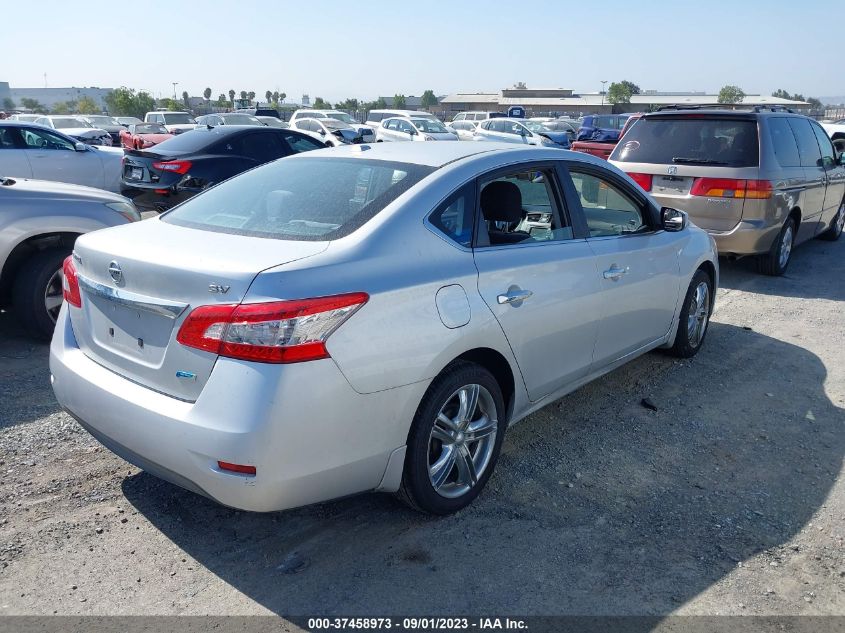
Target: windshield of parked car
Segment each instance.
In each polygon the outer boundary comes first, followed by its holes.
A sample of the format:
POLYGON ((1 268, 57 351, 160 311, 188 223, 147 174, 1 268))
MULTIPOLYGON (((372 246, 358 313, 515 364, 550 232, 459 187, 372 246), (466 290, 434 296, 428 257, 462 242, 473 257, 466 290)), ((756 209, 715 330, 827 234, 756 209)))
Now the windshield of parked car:
POLYGON ((162 216, 163 221, 204 230, 276 239, 302 241, 319 241, 340 238, 356 230, 435 168, 411 164, 361 159, 319 158, 295 158, 272 162, 227 181, 191 199, 162 216))
POLYGON ((411 120, 412 124, 420 131, 426 133, 449 133, 449 131, 440 121, 426 118, 415 118, 411 120))
POLYGON ((334 119, 323 119, 319 121, 329 130, 332 131, 332 130, 349 129, 350 127, 348 124, 342 121, 334 119))
POLYGON ((357 123, 349 114, 343 113, 334 112, 327 115, 334 119, 342 121, 348 124, 355 124, 357 123))
POLYGON ((144 124, 136 124, 134 130, 136 134, 168 134, 167 130, 162 124, 156 123, 148 123, 144 124))
POLYGON ((543 133, 554 132, 542 123, 534 121, 527 121, 523 123, 529 130, 533 132, 543 133))
POLYGON ((94 125, 101 126, 103 125, 116 126, 120 124, 117 121, 111 117, 102 115, 94 115, 92 116, 87 116, 86 119, 94 125))
POLYGON ((195 124, 196 122, 191 116, 186 113, 162 113, 165 119, 165 123, 169 125, 176 124, 195 124))
POLYGON ((253 116, 248 114, 238 113, 220 115, 227 125, 263 125, 260 120, 253 116))
POLYGON ((703 115, 687 116, 644 117, 632 124, 624 138, 614 150, 611 159, 626 162, 654 163, 671 165, 678 164, 720 165, 733 167, 756 166, 758 162, 758 137, 756 120, 721 117, 707 117, 703 115))
POLYGON ((85 120, 72 117, 53 117, 51 120, 54 128, 58 129, 81 128, 93 128, 93 126, 85 120))

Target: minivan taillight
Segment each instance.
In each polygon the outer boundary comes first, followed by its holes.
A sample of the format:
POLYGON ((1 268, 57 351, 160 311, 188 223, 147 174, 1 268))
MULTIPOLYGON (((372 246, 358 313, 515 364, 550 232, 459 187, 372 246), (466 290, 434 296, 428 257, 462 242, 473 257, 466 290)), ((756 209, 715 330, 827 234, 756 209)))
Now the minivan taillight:
POLYGON ((695 196, 731 198, 762 199, 772 198, 772 183, 767 180, 755 180, 712 178, 696 178, 690 190, 690 195, 695 196))
POLYGON ((184 321, 177 335, 177 341, 183 345, 212 352, 225 357, 268 363, 292 363, 328 358, 325 341, 336 329, 370 298, 366 293, 351 293, 308 299, 249 304, 206 305, 194 309, 184 321))
POLYGON ((152 163, 153 168, 161 171, 165 171, 178 174, 186 174, 190 169, 193 164, 189 161, 172 160, 174 161, 161 161, 152 163))
POLYGON ((63 279, 62 283, 63 289, 63 299, 70 304, 78 308, 81 307, 81 295, 79 286, 77 273, 73 259, 73 254, 64 259, 62 270, 63 274, 63 279))
POLYGON ((630 172, 626 174, 637 183, 641 188, 647 192, 651 191, 653 181, 653 177, 651 174, 637 173, 632 173, 630 172))

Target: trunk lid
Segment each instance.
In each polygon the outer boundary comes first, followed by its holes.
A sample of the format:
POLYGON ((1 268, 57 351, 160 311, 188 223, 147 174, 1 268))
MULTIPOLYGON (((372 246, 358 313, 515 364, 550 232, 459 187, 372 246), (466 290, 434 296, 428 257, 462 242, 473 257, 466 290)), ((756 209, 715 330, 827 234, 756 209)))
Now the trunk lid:
POLYGON ((179 328, 191 310, 200 305, 239 303, 255 278, 263 270, 317 254, 326 249, 328 242, 285 241, 219 233, 183 227, 151 219, 142 222, 87 234, 77 240, 74 250, 82 297, 82 309, 70 310, 73 330, 82 351, 92 360, 133 381, 176 398, 194 402, 199 395, 217 359, 215 354, 183 346, 175 340, 179 328))

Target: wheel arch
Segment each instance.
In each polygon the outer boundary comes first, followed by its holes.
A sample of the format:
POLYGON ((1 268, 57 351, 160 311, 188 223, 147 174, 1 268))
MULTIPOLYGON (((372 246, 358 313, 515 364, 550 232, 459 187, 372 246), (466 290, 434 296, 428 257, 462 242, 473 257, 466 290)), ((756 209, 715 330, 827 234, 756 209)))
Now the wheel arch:
POLYGON ((83 233, 80 232, 49 232, 29 236, 14 246, 7 257, 0 272, 0 305, 9 305, 12 285, 17 274, 24 262, 37 252, 53 248, 63 248, 70 251, 77 237, 83 233))
POLYGON ((455 358, 450 364, 457 361, 465 361, 477 364, 485 368, 493 375, 500 387, 508 414, 508 420, 512 417, 516 387, 514 372, 508 360, 499 352, 489 347, 479 347, 467 351, 455 358))

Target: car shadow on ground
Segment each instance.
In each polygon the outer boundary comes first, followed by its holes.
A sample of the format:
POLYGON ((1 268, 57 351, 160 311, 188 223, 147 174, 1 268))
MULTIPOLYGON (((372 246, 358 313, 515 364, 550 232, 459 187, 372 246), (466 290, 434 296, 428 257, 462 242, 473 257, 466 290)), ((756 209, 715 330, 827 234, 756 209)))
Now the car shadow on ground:
POLYGON ((759 273, 756 258, 748 257, 733 261, 720 257, 720 283, 723 289, 736 289, 768 295, 807 298, 821 298, 845 302, 845 237, 836 242, 813 240, 804 243, 794 249, 786 274, 781 277, 769 277, 759 273))
POLYGON ((254 514, 230 510, 143 473, 125 478, 122 485, 126 499, 166 536, 221 579, 271 611, 293 619, 320 614, 494 614, 665 614, 673 611, 736 568, 739 563, 767 549, 779 556, 798 555, 790 548, 774 551, 798 533, 824 502, 840 470, 845 449, 845 412, 830 401, 825 391, 826 370, 819 358, 805 349, 739 327, 713 323, 704 350, 692 361, 678 361, 657 353, 647 355, 539 411, 509 431, 498 467, 487 489, 470 508, 452 517, 430 518, 408 510, 387 496, 367 495, 280 513, 254 514), (639 404, 647 394, 659 408, 652 412, 639 404))
POLYGON ((37 420, 59 411, 59 407, 51 392, 49 371, 45 370, 48 364, 49 343, 34 340, 27 336, 20 325, 9 312, 0 311, 0 429, 37 420), (49 396, 45 398, 45 387, 49 396))

